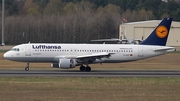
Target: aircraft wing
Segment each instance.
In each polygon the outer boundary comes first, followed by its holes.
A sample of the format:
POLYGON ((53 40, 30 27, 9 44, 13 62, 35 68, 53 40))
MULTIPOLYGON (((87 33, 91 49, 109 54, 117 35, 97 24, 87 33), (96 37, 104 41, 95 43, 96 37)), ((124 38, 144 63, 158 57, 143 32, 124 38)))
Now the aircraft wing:
POLYGON ((115 54, 113 53, 102 52, 100 53, 96 53, 89 55, 85 55, 77 56, 76 59, 80 59, 91 58, 99 58, 97 59, 102 58, 108 58, 112 55, 110 54, 115 54))
POLYGON ((123 41, 120 39, 113 38, 109 39, 103 39, 91 40, 92 41, 100 42, 104 42, 113 41, 117 42, 121 41, 119 42, 123 41))
POLYGON ((77 62, 82 63, 89 63, 87 64, 94 63, 101 63, 105 60, 101 58, 109 58, 112 54, 116 54, 114 53, 100 52, 102 53, 94 53, 89 55, 85 55, 77 56, 77 58, 76 56, 77 62))
POLYGON ((125 44, 138 44, 135 42, 141 43, 143 41, 139 39, 122 39, 112 38, 110 39, 104 39, 92 40, 90 41, 99 42, 115 42, 125 44))

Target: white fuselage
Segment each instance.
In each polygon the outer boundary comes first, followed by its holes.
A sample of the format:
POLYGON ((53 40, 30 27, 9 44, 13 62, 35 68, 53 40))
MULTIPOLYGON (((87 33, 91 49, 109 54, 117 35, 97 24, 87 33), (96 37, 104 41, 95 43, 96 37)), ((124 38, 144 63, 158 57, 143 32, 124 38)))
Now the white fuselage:
POLYGON ((71 59, 72 58, 76 58, 77 56, 88 55, 96 54, 105 52, 108 53, 112 53, 110 57, 108 58, 103 58, 103 63, 112 63, 125 62, 138 60, 151 57, 160 55, 164 54, 168 52, 175 51, 175 48, 171 47, 163 46, 140 45, 126 44, 122 45, 124 44, 48 44, 36 43, 33 43, 29 44, 23 44, 15 46, 12 50, 9 51, 4 54, 4 57, 10 60, 22 62, 49 62, 54 63, 59 61, 59 59, 67 58, 71 59), (156 51, 154 50, 159 49, 162 48, 171 48, 170 50, 166 50, 156 51))

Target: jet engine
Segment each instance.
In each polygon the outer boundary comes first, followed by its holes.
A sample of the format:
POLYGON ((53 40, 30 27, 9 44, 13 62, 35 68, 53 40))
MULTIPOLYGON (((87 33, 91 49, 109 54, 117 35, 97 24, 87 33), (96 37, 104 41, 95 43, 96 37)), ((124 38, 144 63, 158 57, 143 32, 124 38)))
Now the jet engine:
POLYGON ((59 63, 51 63, 51 66, 55 68, 60 68, 64 69, 75 68, 75 67, 77 64, 76 59, 59 59, 59 63))

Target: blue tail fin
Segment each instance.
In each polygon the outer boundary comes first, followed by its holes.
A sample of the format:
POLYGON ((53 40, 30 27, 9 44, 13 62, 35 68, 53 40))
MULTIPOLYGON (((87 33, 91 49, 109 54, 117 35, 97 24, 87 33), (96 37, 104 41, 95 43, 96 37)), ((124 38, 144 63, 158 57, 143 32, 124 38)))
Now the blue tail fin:
POLYGON ((159 24, 152 32, 147 38, 148 39, 146 39, 140 44, 145 45, 156 45, 165 46, 166 44, 169 33, 172 20, 172 18, 164 18, 159 24))

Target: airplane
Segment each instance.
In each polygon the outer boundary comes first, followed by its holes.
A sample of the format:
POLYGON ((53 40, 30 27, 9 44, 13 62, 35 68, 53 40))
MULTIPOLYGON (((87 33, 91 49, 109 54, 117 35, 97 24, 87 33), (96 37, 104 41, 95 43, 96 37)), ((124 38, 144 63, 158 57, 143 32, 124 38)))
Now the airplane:
POLYGON ((142 42, 142 40, 138 39, 127 39, 125 36, 125 39, 112 38, 110 39, 103 39, 91 40, 89 41, 96 42, 104 42, 102 43, 110 42, 114 42, 118 44, 137 44, 138 42, 138 44, 142 42))
POLYGON ((107 43, 110 42, 110 43, 113 42, 119 44, 138 44, 142 42, 142 40, 138 39, 128 39, 126 36, 126 31, 125 29, 125 34, 123 34, 123 39, 121 38, 117 38, 103 39, 91 40, 89 41, 96 42, 103 42, 105 45, 106 41, 107 43))
POLYGON ((46 43, 32 43, 22 44, 15 46, 4 54, 4 58, 8 59, 9 60, 21 62, 25 62, 28 64, 25 68, 26 71, 29 71, 29 63, 32 62, 47 62, 51 63, 51 66, 55 68, 59 68, 66 69, 75 68, 76 66, 80 66, 80 71, 87 71, 87 72, 91 71, 91 66, 90 68, 89 64, 102 63, 118 63, 134 61, 148 58, 165 54, 177 50, 173 47, 165 46, 166 44, 169 33, 172 20, 172 18, 164 18, 154 29, 148 37, 142 43, 138 44, 68 44, 46 43))
POLYGON ((89 41, 96 42, 103 42, 103 44, 108 43, 113 43, 111 42, 118 44, 138 44, 142 42, 142 40, 138 39, 128 39, 126 36, 126 29, 125 31, 121 37, 121 38, 117 38, 103 39, 91 40, 89 41), (122 37, 123 37, 124 38, 122 38, 122 37))

